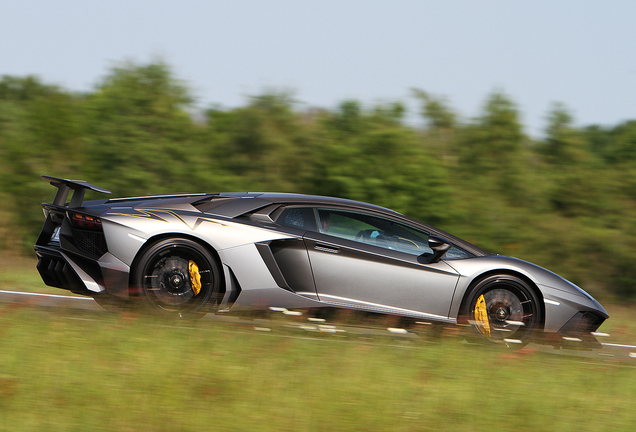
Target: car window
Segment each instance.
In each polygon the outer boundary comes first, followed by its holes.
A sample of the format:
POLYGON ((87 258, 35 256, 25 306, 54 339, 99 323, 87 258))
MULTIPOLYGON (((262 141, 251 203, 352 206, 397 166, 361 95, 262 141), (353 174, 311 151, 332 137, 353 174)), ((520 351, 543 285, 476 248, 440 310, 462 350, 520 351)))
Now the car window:
MULTIPOLYGON (((372 245, 418 256, 424 254, 433 254, 432 250, 428 245, 428 233, 417 228, 388 219, 364 213, 334 209, 302 207, 287 207, 275 221, 282 225, 300 228, 333 236, 344 239, 372 245)), ((448 260, 463 259, 475 256, 454 245, 446 253, 442 259, 448 260)))
POLYGON ((312 231, 317 231, 316 221, 313 208, 301 207, 289 207, 284 210, 277 219, 276 222, 282 225, 306 229, 312 231))
POLYGON ((317 216, 319 232, 341 238, 415 255, 420 255, 433 252, 428 245, 428 233, 391 220, 363 213, 329 209, 317 209, 317 216))
POLYGON ((464 250, 459 248, 456 246, 452 246, 443 256, 444 260, 456 260, 470 258, 476 256, 464 250))

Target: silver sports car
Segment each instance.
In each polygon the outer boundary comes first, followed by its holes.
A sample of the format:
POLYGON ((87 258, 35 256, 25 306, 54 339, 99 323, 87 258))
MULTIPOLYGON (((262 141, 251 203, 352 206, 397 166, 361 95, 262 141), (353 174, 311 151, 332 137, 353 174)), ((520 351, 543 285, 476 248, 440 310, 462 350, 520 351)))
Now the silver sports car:
POLYGON ((435 322, 471 324, 484 337, 494 341, 524 343, 535 333, 550 334, 552 341, 568 335, 595 341, 593 334, 608 316, 603 307, 582 289, 546 269, 515 258, 491 254, 459 238, 385 208, 356 201, 329 197, 274 193, 223 193, 162 195, 83 202, 85 191, 112 192, 85 182, 41 176, 58 190, 53 202, 43 204, 46 222, 34 248, 39 258, 37 267, 45 284, 90 296, 107 308, 136 301, 161 313, 183 317, 249 308, 344 308, 389 314, 435 322))

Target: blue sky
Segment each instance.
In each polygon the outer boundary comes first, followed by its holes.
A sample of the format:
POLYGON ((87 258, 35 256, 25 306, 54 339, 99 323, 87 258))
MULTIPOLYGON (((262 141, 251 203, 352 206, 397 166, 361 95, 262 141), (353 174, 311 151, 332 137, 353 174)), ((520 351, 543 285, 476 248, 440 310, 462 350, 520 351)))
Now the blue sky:
POLYGON ((447 98, 451 106, 466 120, 479 115, 487 96, 496 89, 506 92, 519 107, 527 133, 541 136, 551 104, 560 101, 570 109, 578 125, 596 124, 615 125, 636 116, 636 1, 511 1, 490 0, 470 1, 278 0, 184 1, 53 1, 4 0, 0 18, 0 75, 36 75, 46 82, 56 84, 70 90, 85 91, 94 87, 110 68, 127 59, 145 63, 159 57, 172 66, 175 74, 189 86, 201 107, 214 105, 233 107, 245 104, 246 97, 270 88, 293 89, 302 107, 334 108, 344 99, 357 99, 367 106, 380 102, 405 101, 411 111, 409 121, 418 124, 417 107, 408 89, 415 87, 447 98))

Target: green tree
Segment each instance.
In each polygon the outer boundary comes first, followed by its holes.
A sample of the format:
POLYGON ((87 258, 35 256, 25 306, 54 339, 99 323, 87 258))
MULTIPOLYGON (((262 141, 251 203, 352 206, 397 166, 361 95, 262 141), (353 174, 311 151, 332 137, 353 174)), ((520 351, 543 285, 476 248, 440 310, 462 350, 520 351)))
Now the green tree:
POLYGON ((527 192, 524 182, 527 137, 523 133, 516 106, 506 95, 500 92, 495 92, 488 99, 485 105, 483 115, 468 126, 462 129, 458 142, 459 169, 468 176, 474 184, 479 184, 479 188, 491 189, 490 185, 518 204, 523 203, 527 198, 527 192))
POLYGON ((38 178, 45 173, 63 176, 72 174, 80 164, 82 150, 80 144, 80 132, 78 128, 78 98, 55 87, 43 85, 34 77, 20 78, 4 76, 0 83, 0 164, 3 174, 0 178, 0 189, 11 198, 7 200, 20 211, 15 213, 15 225, 21 233, 25 233, 26 243, 30 244, 35 235, 36 227, 42 223, 42 213, 36 204, 51 198, 52 191, 38 178))
POLYGON ((553 105, 548 117, 548 125, 546 130, 547 138, 541 148, 547 159, 550 163, 564 165, 581 163, 589 160, 589 155, 586 150, 586 143, 584 134, 573 126, 573 118, 564 105, 558 103, 553 105))
POLYGON ((313 159, 310 158, 315 139, 307 133, 308 128, 303 123, 302 117, 293 108, 294 101, 291 95, 287 93, 268 92, 251 98, 248 106, 225 112, 217 109, 208 111, 208 124, 211 134, 214 135, 215 157, 221 160, 235 182, 235 187, 252 190, 271 190, 287 192, 297 192, 301 190, 304 179, 312 170, 313 159))
POLYGON ((600 179, 604 177, 598 167, 592 153, 587 150, 587 145, 584 133, 573 126, 573 118, 563 104, 555 104, 548 117, 547 136, 544 142, 539 147, 548 163, 558 168, 550 170, 548 175, 552 183, 549 199, 555 210, 568 217, 597 214, 603 213, 607 203, 604 197, 604 182, 600 179))
POLYGON ((456 114, 448 107, 448 103, 444 98, 434 97, 422 90, 418 89, 412 89, 412 91, 415 96, 420 102, 422 106, 421 114, 428 123, 428 127, 440 130, 452 130, 457 126, 456 121, 456 114))
POLYGON ((367 114, 361 111, 354 111, 356 122, 356 128, 347 128, 348 138, 342 137, 341 121, 346 111, 342 109, 326 122, 337 131, 323 148, 321 161, 322 173, 321 178, 312 190, 313 193, 351 198, 393 208, 415 217, 419 217, 432 223, 439 222, 444 216, 449 204, 447 185, 446 172, 439 160, 429 156, 419 144, 414 130, 390 123, 391 114, 379 119, 378 114, 381 110, 374 110, 367 114))
POLYGON ((86 101, 86 119, 84 125, 88 155, 87 171, 95 182, 101 182, 121 194, 143 194, 177 190, 190 191, 198 185, 197 176, 206 160, 199 156, 202 152, 201 143, 196 140, 202 135, 196 129, 188 109, 192 100, 186 88, 174 78, 168 66, 160 62, 144 65, 126 63, 113 69, 86 101))
POLYGON ((460 128, 455 112, 449 107, 446 99, 441 97, 434 97, 423 91, 418 89, 412 89, 412 93, 419 101, 421 105, 421 113, 427 124, 427 128, 422 134, 423 145, 427 147, 432 153, 436 154, 450 162, 454 162, 456 157, 457 140, 457 132, 460 128))
POLYGON ((606 147, 606 156, 610 162, 616 163, 620 163, 628 161, 636 161, 636 120, 630 120, 615 127, 611 132, 611 139, 606 147))
POLYGON ((58 88, 54 86, 44 85, 36 76, 19 77, 4 75, 0 81, 0 101, 17 101, 21 102, 30 101, 38 97, 45 96, 51 93, 59 92, 58 88))

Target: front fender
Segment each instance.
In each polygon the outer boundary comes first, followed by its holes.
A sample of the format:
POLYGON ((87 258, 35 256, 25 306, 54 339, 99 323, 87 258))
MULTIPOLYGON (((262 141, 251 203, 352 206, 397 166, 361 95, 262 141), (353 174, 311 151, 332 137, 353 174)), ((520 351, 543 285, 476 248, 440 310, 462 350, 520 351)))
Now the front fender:
POLYGON ((494 255, 460 260, 448 261, 448 263, 460 273, 460 278, 452 304, 450 313, 452 317, 457 317, 464 300, 472 283, 486 274, 504 273, 521 275, 534 284, 543 300, 545 305, 545 331, 552 332, 558 331, 575 315, 580 311, 588 311, 597 313, 606 318, 610 317, 603 307, 591 296, 579 287, 554 273, 537 265, 516 258, 494 255))

